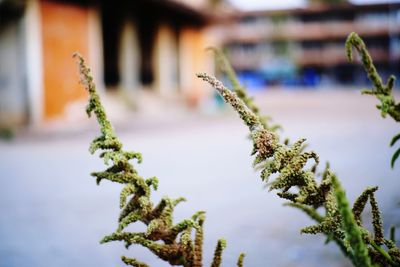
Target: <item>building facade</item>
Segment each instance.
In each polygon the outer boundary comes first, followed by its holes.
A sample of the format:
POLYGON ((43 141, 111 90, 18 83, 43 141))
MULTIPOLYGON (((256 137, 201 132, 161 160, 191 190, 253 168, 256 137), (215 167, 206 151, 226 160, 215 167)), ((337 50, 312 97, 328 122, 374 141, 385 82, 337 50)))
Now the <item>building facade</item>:
POLYGON ((377 66, 385 78, 390 74, 400 75, 400 4, 355 5, 347 3, 333 5, 313 5, 309 7, 297 9, 267 11, 245 12, 233 16, 230 26, 225 27, 223 42, 233 66, 237 69, 242 78, 258 86, 273 84, 313 86, 323 84, 336 84, 365 83, 365 75, 359 64, 351 64, 347 61, 344 49, 344 43, 348 34, 353 31, 358 33, 365 41, 377 66))
POLYGON ((39 126, 49 121, 74 114, 86 99, 86 94, 78 83, 77 69, 71 55, 77 50, 88 60, 100 90, 152 90, 163 96, 178 94, 187 96, 199 94, 203 85, 193 76, 194 72, 211 70, 213 63, 204 56, 204 48, 213 41, 206 29, 210 19, 206 12, 208 1, 197 1, 195 6, 189 1, 122 0, 117 2, 97 0, 0 0, 0 126, 27 125, 39 126))

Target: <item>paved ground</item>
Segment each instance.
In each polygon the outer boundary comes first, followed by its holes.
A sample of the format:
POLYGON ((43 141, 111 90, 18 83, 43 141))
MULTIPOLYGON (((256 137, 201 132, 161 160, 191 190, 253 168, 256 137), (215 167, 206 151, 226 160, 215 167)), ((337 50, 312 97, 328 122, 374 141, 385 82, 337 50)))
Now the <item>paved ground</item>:
MULTIPOLYGON (((224 253, 224 266, 235 266, 237 255, 242 251, 247 253, 246 266, 254 267, 275 266, 349 266, 333 244, 325 246, 323 236, 299 235, 299 229, 311 223, 302 213, 287 207, 282 207, 282 203, 274 193, 268 193, 252 168, 249 154, 252 144, 246 139, 247 131, 235 115, 227 109, 217 114, 194 114, 189 112, 167 119, 161 116, 144 118, 137 114, 132 116, 132 121, 119 122, 116 128, 127 147, 143 153, 144 162, 139 168, 142 175, 146 177, 156 175, 160 178, 160 187, 153 199, 166 195, 173 197, 184 196, 189 200, 176 209, 176 220, 189 216, 196 210, 207 210, 205 250, 205 262, 209 264, 216 241, 219 237, 226 237, 229 246, 224 253)), ((167 266, 139 247, 133 247, 127 252, 121 243, 102 245, 97 244, 102 236, 113 231, 117 225, 119 185, 104 182, 99 188, 89 175, 90 171, 103 169, 102 162, 87 152, 88 143, 97 133, 92 124, 84 130, 68 134, 21 135, 10 143, 0 142, 0 267, 28 266, 32 267, 53 266, 94 266, 98 267, 123 266, 119 259, 120 255, 135 256, 153 266, 167 266)), ((304 91, 281 91, 258 95, 258 101, 263 108, 285 127, 284 135, 293 139, 307 136, 311 149, 316 150, 324 161, 328 159, 341 179, 352 201, 367 185, 379 185, 378 200, 384 213, 385 229, 391 224, 400 225, 399 192, 400 185, 399 166, 394 170, 389 169, 390 156, 394 151, 388 147, 389 139, 398 132, 399 127, 389 119, 382 120, 374 106, 374 99, 354 91, 342 92, 320 91, 316 93, 304 91)))

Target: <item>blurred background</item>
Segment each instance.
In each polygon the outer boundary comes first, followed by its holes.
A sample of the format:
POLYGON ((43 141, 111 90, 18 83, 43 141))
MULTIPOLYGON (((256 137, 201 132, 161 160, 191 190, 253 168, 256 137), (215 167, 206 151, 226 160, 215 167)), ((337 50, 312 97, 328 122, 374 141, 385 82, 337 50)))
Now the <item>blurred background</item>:
MULTIPOLYGON (((0 0, 0 213, 0 266, 122 266, 120 255, 135 257, 154 266, 168 266, 143 249, 134 247, 127 252, 120 243, 101 245, 97 244, 102 236, 113 231, 117 225, 119 185, 105 182, 98 188, 88 173, 104 168, 102 162, 87 152, 89 142, 99 132, 95 119, 88 120, 84 111, 87 96, 81 85, 72 53, 78 51, 87 59, 109 116, 126 147, 143 153, 145 162, 138 168, 144 177, 158 175, 161 187, 154 195, 155 201, 166 195, 173 197, 185 196, 188 200, 176 210, 177 222, 198 210, 207 210, 205 250, 205 263, 210 263, 217 238, 225 237, 228 243, 223 266, 234 266, 240 252, 246 252, 246 266, 350 266, 333 244, 324 245, 323 236, 299 235, 300 228, 312 224, 301 212, 282 206, 282 201, 263 187, 258 174, 251 167, 251 144, 247 137, 247 129, 209 86, 195 77, 196 72, 207 72, 227 80, 219 70, 213 54, 205 49, 212 46, 222 48, 244 84, 264 112, 284 127, 282 135, 292 140, 307 137, 311 148, 319 153, 323 162, 328 160, 341 178, 351 201, 367 186, 379 185, 378 200, 382 208, 386 230, 392 225, 400 226, 399 168, 390 169, 389 162, 394 150, 387 145, 399 128, 390 118, 383 120, 374 106, 378 103, 374 98, 360 95, 360 89, 371 87, 357 56, 354 63, 347 62, 343 43, 350 32, 355 31, 364 39, 383 79, 393 74, 400 78, 400 2, 320 0, 261 1, 229 0, 141 0, 131 1, 81 0, 0 0)), ((369 227, 371 211, 367 208, 365 221, 369 227)))

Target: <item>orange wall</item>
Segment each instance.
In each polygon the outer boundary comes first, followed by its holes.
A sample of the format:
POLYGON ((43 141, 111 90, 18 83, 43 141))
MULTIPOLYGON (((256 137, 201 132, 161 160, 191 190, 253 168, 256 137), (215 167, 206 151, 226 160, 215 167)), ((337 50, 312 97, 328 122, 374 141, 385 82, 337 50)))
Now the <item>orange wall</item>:
POLYGON ((48 119, 58 117, 63 115, 64 110, 68 104, 80 99, 84 98, 86 94, 79 85, 76 65, 72 57, 73 52, 78 51, 84 56, 88 55, 89 10, 85 7, 64 3, 59 3, 48 1, 40 1, 41 18, 42 22, 44 85, 44 119, 48 119))
POLYGON ((196 77, 195 74, 201 72, 210 72, 210 67, 207 60, 208 53, 204 50, 207 46, 205 35, 202 30, 191 28, 185 28, 181 31, 179 43, 180 49, 179 54, 180 62, 180 84, 182 92, 187 98, 190 105, 196 106, 201 100, 210 90, 205 89, 205 83, 196 77))

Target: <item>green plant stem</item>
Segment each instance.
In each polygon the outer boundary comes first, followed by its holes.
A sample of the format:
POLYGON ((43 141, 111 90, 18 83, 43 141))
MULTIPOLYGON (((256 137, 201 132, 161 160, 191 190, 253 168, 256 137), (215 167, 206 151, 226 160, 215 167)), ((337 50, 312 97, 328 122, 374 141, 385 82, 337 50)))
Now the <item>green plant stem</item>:
POLYGON ((349 34, 349 35, 346 41, 346 51, 349 62, 353 60, 352 47, 354 47, 358 51, 361 56, 362 63, 367 74, 375 89, 376 90, 364 90, 363 93, 368 94, 374 95, 381 101, 381 105, 376 107, 381 110, 382 117, 385 117, 388 113, 395 121, 400 122, 400 103, 396 103, 392 92, 394 85, 395 80, 395 76, 391 75, 385 85, 382 80, 373 63, 373 61, 369 53, 363 40, 359 37, 357 33, 353 32, 349 34))
POLYGON ((372 266, 371 261, 368 254, 368 250, 363 240, 361 232, 351 211, 350 206, 346 197, 345 192, 341 186, 339 181, 335 175, 333 175, 332 180, 333 188, 334 188, 337 205, 342 218, 342 227, 343 227, 348 241, 350 245, 353 250, 353 262, 355 266, 364 267, 372 266))
POLYGON ((376 243, 374 240, 371 240, 370 243, 374 249, 378 252, 393 266, 398 266, 392 259, 390 255, 381 247, 377 244, 376 243))
POLYGON ((393 224, 390 228, 390 239, 394 244, 396 241, 396 236, 395 238, 396 233, 396 229, 394 225, 393 224))
MULTIPOLYGON (((393 74, 390 76, 385 85, 382 81, 382 79, 379 74, 373 63, 372 59, 363 40, 359 37, 357 33, 351 32, 347 38, 345 46, 348 60, 351 62, 353 59, 352 48, 354 47, 359 53, 361 57, 362 64, 368 76, 374 87, 374 89, 370 90, 363 90, 362 93, 364 94, 375 95, 377 99, 382 103, 376 106, 381 112, 381 116, 385 118, 388 113, 396 122, 400 122, 400 103, 396 101, 393 95, 393 90, 396 78, 393 74)), ((396 161, 400 155, 400 148, 398 148, 393 155, 391 161, 391 167, 393 168, 396 161)), ((400 133, 392 139, 392 141, 389 146, 393 146, 400 137, 400 133)))
MULTIPOLYGON (((369 198, 373 214, 374 236, 376 240, 371 240, 376 244, 378 242, 387 244, 388 240, 384 239, 380 212, 373 193, 377 190, 377 187, 368 187, 357 200, 352 209, 338 179, 330 170, 328 164, 321 176, 321 182, 317 185, 316 165, 318 161, 318 155, 314 152, 303 152, 301 148, 305 139, 301 139, 290 146, 278 142, 279 138, 275 138, 276 133, 272 133, 263 127, 258 118, 234 92, 232 92, 213 76, 202 73, 197 76, 212 85, 234 109, 250 130, 253 143, 253 152, 256 156, 254 165, 262 164, 261 177, 265 180, 272 174, 276 173, 279 175, 269 185, 270 189, 279 190, 278 196, 292 201, 289 205, 298 208, 318 222, 318 224, 303 228, 302 233, 316 234, 321 233, 326 234, 329 240, 334 240, 342 250, 343 254, 349 258, 355 266, 360 267, 374 266, 373 263, 388 264, 392 264, 396 261, 385 256, 374 258, 375 254, 369 250, 370 238, 363 238, 373 235, 362 226, 360 216, 369 198), (307 170, 306 164, 308 159, 314 159, 316 164, 307 170), (324 216, 317 212, 317 208, 322 206, 327 214, 324 216), (293 193, 288 190, 293 188, 299 193, 293 193)), ((386 255, 399 255, 400 251, 394 244, 386 255)), ((376 254, 381 255, 380 250, 376 254)))

